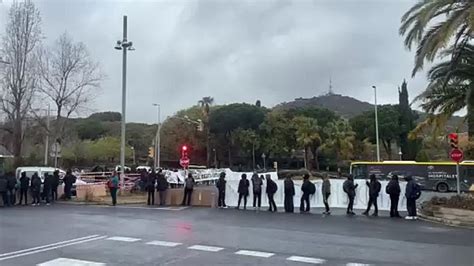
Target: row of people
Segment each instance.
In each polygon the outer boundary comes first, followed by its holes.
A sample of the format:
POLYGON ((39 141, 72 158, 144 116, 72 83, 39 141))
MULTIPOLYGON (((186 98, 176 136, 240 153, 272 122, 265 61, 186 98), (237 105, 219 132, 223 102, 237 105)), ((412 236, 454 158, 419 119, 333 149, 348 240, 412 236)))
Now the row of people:
MULTIPOLYGON (((268 197, 269 207, 268 211, 272 212, 276 212, 277 208, 274 200, 274 196, 278 189, 277 185, 271 178, 270 174, 258 176, 255 172, 249 182, 246 174, 242 174, 238 187, 238 201, 236 209, 240 209, 241 204, 243 200, 243 208, 247 209, 247 198, 249 195, 250 184, 252 184, 253 194, 253 205, 254 209, 260 209, 263 182, 266 180, 266 193, 268 197)), ((407 181, 405 193, 408 215, 405 219, 416 219, 416 200, 421 196, 421 187, 409 176, 405 177, 406 182, 407 181)), ((398 210, 398 205, 401 191, 397 174, 393 175, 386 187, 386 192, 390 197, 391 202, 390 209, 390 217, 397 218, 401 217, 398 210)), ((371 175, 369 181, 365 181, 369 192, 369 199, 367 209, 361 214, 368 215, 373 205, 375 210, 371 216, 378 216, 378 209, 377 200, 379 196, 381 188, 381 183, 376 179, 375 175, 371 175)), ((300 213, 308 213, 310 210, 310 196, 315 194, 316 188, 314 184, 309 179, 309 175, 305 174, 303 178, 303 182, 301 186, 302 195, 300 201, 300 213)), ((295 185, 290 176, 284 179, 284 206, 285 212, 294 212, 294 205, 295 185)), ((343 190, 346 194, 348 198, 347 215, 355 215, 353 208, 356 192, 358 185, 354 183, 354 178, 350 175, 343 184, 343 190)), ((323 214, 330 215, 329 198, 331 194, 331 185, 329 177, 326 175, 323 179, 321 191, 325 208, 323 214)), ((228 208, 225 202, 226 186, 225 173, 222 172, 216 184, 218 191, 218 208, 228 208)))
POLYGON ((76 181, 76 178, 69 169, 63 179, 61 180, 59 175, 59 171, 55 171, 52 175, 45 173, 42 181, 37 172, 33 174, 31 178, 28 177, 25 172, 21 173, 20 178, 17 179, 13 173, 8 173, 4 176, 0 177, 0 194, 3 202, 3 206, 11 206, 15 205, 19 196, 18 205, 28 205, 28 195, 30 194, 32 198, 32 205, 36 206, 40 204, 43 199, 48 205, 58 199, 58 188, 62 180, 64 184, 64 195, 65 199, 71 199, 73 185, 76 181))

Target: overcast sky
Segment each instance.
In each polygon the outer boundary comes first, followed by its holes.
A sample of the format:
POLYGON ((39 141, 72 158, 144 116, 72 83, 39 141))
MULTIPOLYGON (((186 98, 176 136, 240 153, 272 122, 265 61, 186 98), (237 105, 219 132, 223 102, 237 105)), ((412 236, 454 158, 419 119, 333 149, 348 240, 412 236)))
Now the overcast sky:
MULTIPOLYGON (((265 106, 271 107, 283 101, 290 101, 298 97, 311 97, 323 94, 328 90, 329 77, 332 77, 334 92, 366 101, 373 101, 372 85, 378 86, 378 102, 383 103, 394 103, 398 101, 397 88, 406 77, 411 99, 424 89, 426 73, 420 72, 415 79, 411 79, 414 52, 407 51, 398 32, 401 15, 417 1, 413 0, 275 0, 210 0, 126 1, 45 0, 36 2, 41 12, 45 44, 50 44, 65 30, 76 40, 85 43, 93 57, 100 63, 107 78, 103 81, 100 93, 90 107, 92 111, 121 111, 121 52, 112 48, 122 35, 122 15, 128 15, 129 40, 133 41, 136 50, 128 54, 127 121, 156 122, 156 110, 151 104, 160 103, 162 107, 162 117, 172 114, 178 110, 193 105, 204 96, 212 96, 217 104, 236 102, 254 103, 259 98, 265 106)), ((10 0, 4 0, 0 7, 0 27, 3 35, 7 12, 10 0)))

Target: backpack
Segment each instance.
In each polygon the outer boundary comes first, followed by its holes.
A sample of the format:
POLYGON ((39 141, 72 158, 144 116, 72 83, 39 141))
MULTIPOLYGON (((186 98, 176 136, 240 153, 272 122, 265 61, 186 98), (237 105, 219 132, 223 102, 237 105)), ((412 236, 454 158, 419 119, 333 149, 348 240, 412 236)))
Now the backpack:
POLYGON ((309 186, 308 187, 310 195, 311 195, 315 194, 316 190, 316 188, 314 184, 315 183, 309 182, 309 186))
POLYGON ((349 181, 347 179, 343 184, 343 190, 345 193, 349 193, 348 192, 349 181))
POLYGON ((415 199, 419 199, 421 195, 421 188, 419 184, 414 182, 413 188, 413 192, 415 199))

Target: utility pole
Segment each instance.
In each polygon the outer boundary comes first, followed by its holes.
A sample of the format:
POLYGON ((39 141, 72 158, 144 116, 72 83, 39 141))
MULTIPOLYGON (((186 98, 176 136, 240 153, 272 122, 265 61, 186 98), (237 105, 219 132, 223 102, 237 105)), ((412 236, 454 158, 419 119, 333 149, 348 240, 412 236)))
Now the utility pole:
POLYGON ((158 123, 157 132, 155 138, 155 150, 154 165, 155 169, 160 168, 161 152, 161 138, 160 134, 161 130, 161 108, 160 104, 156 104, 156 103, 152 105, 156 107, 157 107, 157 111, 158 119, 157 118, 158 123))
POLYGON ((126 132, 126 91, 127 59, 127 50, 134 50, 132 47, 132 42, 127 40, 127 16, 123 16, 123 40, 117 42, 115 49, 122 50, 122 102, 121 125, 121 138, 120 161, 121 173, 120 177, 121 187, 122 189, 124 184, 125 164, 125 150, 126 140, 125 136, 126 132))
POLYGON ((374 94, 375 104, 374 108, 375 112, 375 121, 376 139, 376 146, 377 158, 377 162, 380 162, 380 154, 379 137, 379 132, 378 121, 377 104, 377 90, 376 86, 372 86, 372 87, 374 90, 374 94))
POLYGON ((50 125, 50 104, 48 104, 47 114, 46 121, 46 131, 45 146, 44 163, 45 167, 46 166, 48 165, 49 151, 49 143, 50 125))

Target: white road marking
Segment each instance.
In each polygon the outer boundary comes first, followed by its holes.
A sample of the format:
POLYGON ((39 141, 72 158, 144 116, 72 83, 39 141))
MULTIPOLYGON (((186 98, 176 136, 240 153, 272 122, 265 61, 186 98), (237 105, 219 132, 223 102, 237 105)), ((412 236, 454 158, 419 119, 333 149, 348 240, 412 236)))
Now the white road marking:
POLYGON ((152 241, 145 244, 149 245, 153 245, 169 247, 175 247, 183 244, 181 243, 174 242, 162 241, 152 241))
POLYGON ((138 238, 125 237, 117 236, 113 236, 115 237, 110 237, 105 240, 109 240, 116 241, 127 242, 136 242, 142 240, 138 238))
POLYGON ((268 258, 276 254, 273 253, 263 252, 247 250, 240 250, 236 252, 235 253, 235 254, 240 255, 250 256, 259 257, 268 258))
POLYGON ((36 265, 39 266, 62 266, 66 265, 71 266, 103 266, 107 265, 105 263, 101 263, 89 261, 73 259, 63 258, 58 258, 53 260, 52 260, 39 264, 36 265))
POLYGON ((53 246, 64 244, 76 241, 98 237, 100 235, 90 235, 88 236, 79 238, 63 241, 50 244, 36 247, 11 252, 0 254, 0 257, 3 257, 13 255, 30 251, 40 249, 47 248, 53 246))
POLYGON ((371 266, 371 264, 356 263, 347 263, 346 266, 371 266))
POLYGON ((56 245, 51 247, 34 250, 29 252, 25 252, 20 254, 13 255, 0 258, 0 261, 11 259, 13 258, 25 256, 38 253, 47 251, 57 249, 68 246, 84 243, 97 240, 103 239, 107 237, 108 236, 96 236, 98 237, 90 238, 74 242, 72 242, 64 244, 56 245))
POLYGON ((322 264, 326 262, 326 260, 318 258, 305 257, 297 256, 290 256, 292 257, 288 257, 286 260, 298 262, 308 263, 315 264, 322 264))
POLYGON ((204 251, 213 252, 217 252, 223 250, 224 248, 212 246, 198 245, 194 245, 189 247, 188 248, 188 249, 195 250, 204 251))

